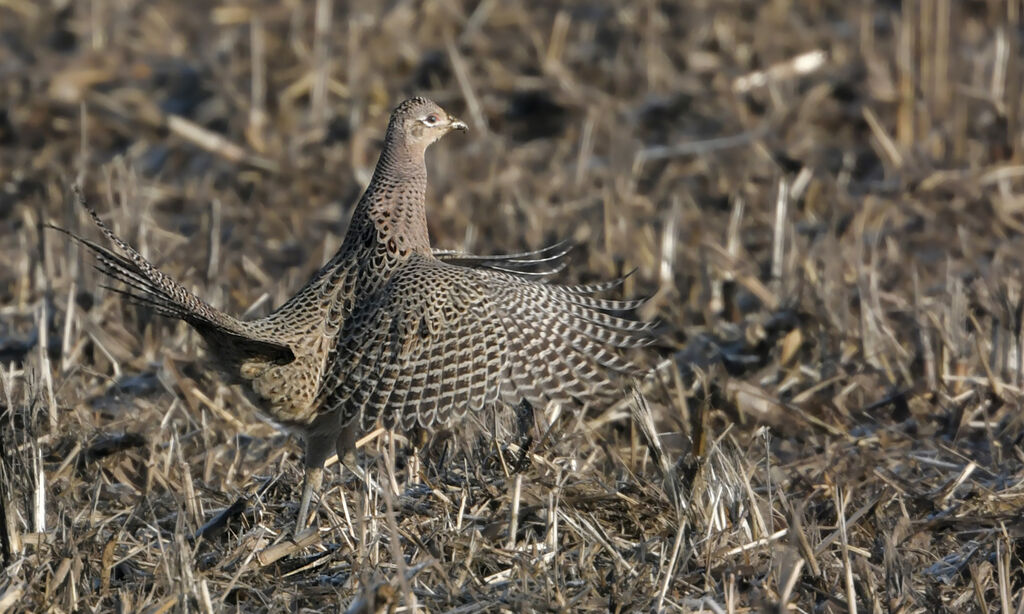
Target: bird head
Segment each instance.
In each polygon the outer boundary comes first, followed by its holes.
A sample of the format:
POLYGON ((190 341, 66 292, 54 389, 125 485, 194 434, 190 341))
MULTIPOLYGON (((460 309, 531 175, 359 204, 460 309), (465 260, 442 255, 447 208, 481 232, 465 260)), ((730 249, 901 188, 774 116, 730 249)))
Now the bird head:
POLYGON ((448 113, 436 103, 426 98, 414 97, 404 101, 396 107, 392 114, 387 131, 387 138, 418 149, 425 150, 431 144, 452 130, 467 131, 467 124, 448 113))

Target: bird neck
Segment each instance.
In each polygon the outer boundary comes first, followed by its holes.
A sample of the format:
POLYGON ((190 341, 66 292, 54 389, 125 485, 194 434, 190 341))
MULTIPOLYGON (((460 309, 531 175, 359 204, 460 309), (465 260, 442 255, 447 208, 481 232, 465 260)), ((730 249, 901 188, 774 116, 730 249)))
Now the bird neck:
POLYGON ((414 252, 429 253, 430 249, 425 210, 425 198, 427 179, 424 151, 386 140, 385 147, 381 154, 370 182, 354 213, 350 228, 354 230, 358 229, 364 241, 375 243, 375 251, 382 252, 388 258, 404 259, 414 252))

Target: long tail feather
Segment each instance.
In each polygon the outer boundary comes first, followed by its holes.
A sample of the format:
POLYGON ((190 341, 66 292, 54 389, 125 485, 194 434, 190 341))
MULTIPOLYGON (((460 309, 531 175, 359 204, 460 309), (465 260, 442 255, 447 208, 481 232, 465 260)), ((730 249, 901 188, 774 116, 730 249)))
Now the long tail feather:
POLYGON ((214 308, 155 267, 130 245, 119 237, 104 223, 95 210, 88 205, 79 187, 75 185, 72 189, 78 204, 88 212, 93 221, 115 249, 111 249, 59 227, 51 226, 90 250, 96 257, 97 269, 111 278, 124 283, 127 289, 113 289, 135 303, 146 305, 160 315, 185 321, 198 331, 211 344, 230 344, 233 350, 267 357, 274 361, 287 362, 295 357, 286 344, 254 335, 245 323, 214 308))

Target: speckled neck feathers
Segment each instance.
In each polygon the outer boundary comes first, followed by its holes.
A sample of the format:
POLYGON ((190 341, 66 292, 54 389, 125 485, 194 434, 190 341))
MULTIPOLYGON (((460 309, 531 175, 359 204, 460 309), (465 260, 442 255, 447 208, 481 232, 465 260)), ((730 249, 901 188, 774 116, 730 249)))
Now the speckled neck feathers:
POLYGON ((368 247, 367 241, 375 242, 374 251, 382 251, 383 261, 401 261, 413 253, 430 253, 425 208, 425 196, 427 185, 427 173, 425 163, 425 146, 407 142, 399 126, 392 120, 387 131, 383 149, 370 182, 353 214, 347 239, 356 237, 362 248, 368 247))

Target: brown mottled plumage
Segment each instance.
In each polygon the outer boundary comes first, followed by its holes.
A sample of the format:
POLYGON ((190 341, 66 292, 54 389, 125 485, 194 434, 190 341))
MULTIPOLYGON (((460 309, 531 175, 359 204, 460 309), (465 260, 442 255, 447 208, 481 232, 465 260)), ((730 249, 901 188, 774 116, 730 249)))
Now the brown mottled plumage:
POLYGON ((610 314, 636 307, 640 302, 599 299, 591 295, 616 287, 618 282, 571 286, 549 284, 531 278, 528 267, 557 262, 567 251, 559 246, 531 253, 486 257, 430 250, 425 213, 426 168, 423 154, 429 145, 451 130, 466 127, 428 99, 414 98, 401 103, 391 115, 382 152, 370 184, 358 202, 341 248, 296 295, 265 318, 245 322, 216 310, 147 262, 137 251, 113 234, 90 208, 93 219, 116 249, 110 250, 88 240, 80 240, 96 253, 101 269, 130 287, 122 292, 167 316, 184 320, 202 334, 216 363, 272 419, 305 438, 306 474, 297 527, 305 526, 312 492, 320 487, 323 464, 333 449, 343 460, 358 436, 379 422, 389 428, 436 427, 464 418, 466 411, 515 405, 524 399, 540 407, 550 400, 576 405, 605 404, 620 394, 614 380, 635 369, 614 350, 648 343, 650 326, 610 314))

